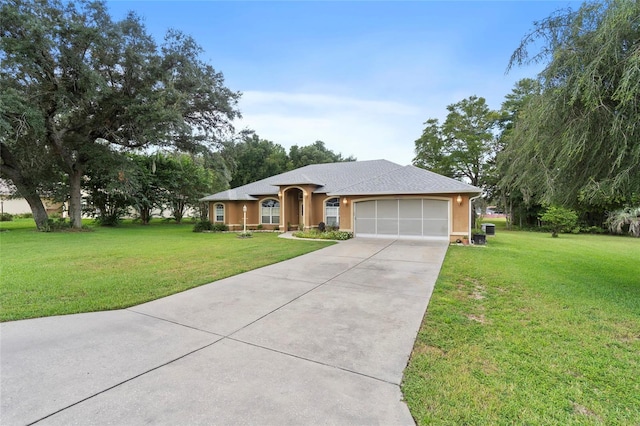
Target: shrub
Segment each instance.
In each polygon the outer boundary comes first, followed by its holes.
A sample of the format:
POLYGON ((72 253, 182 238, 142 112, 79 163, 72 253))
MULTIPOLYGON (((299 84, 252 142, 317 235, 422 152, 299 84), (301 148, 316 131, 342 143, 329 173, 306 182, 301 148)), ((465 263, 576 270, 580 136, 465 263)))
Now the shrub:
POLYGON ((213 227, 213 224, 207 220, 201 220, 195 224, 193 228, 193 232, 196 232, 211 231, 213 227))
POLYGON ((474 227, 472 230, 472 236, 475 235, 486 235, 485 231, 482 229, 482 225, 483 217, 478 215, 475 219, 474 227))
MULTIPOLYGON (((60 217, 56 219, 50 217, 47 222, 48 227, 43 231, 47 232, 66 231, 72 230, 72 225, 70 221, 66 221, 64 218, 60 217)), ((83 225, 82 228, 84 230, 89 230, 89 228, 83 225)))
POLYGON ((351 232, 335 230, 334 231, 330 231, 323 233, 329 236, 328 237, 327 239, 338 240, 347 240, 353 238, 353 233, 351 232))
POLYGON ((558 237, 558 233, 570 231, 574 229, 577 223, 578 217, 575 211, 561 207, 555 206, 549 206, 546 211, 539 216, 540 220, 547 226, 548 226, 552 233, 552 237, 558 237))
POLYGON ((100 216, 95 219, 95 223, 99 225, 99 226, 110 227, 114 227, 119 225, 121 221, 120 217, 116 215, 107 215, 103 216, 100 216))
POLYGON ((206 219, 204 219, 197 222, 196 223, 193 228, 193 232, 201 232, 208 231, 219 232, 223 232, 228 230, 228 226, 222 223, 217 223, 213 224, 206 219))
POLYGON ((223 232, 228 231, 228 226, 222 223, 216 223, 212 225, 211 230, 215 232, 223 232))
POLYGON ((12 214, 8 213, 2 213, 0 216, 0 221, 4 222, 13 221, 14 216, 12 214))
POLYGON ((640 207, 630 207, 610 212, 606 224, 609 229, 612 233, 622 234, 626 232, 635 237, 640 238, 640 207))
POLYGON ((606 230, 601 227, 597 226, 584 226, 580 228, 580 232, 582 233, 595 234, 602 234, 606 232, 606 230))
POLYGON ((19 218, 29 219, 33 218, 33 213, 29 212, 30 213, 23 213, 16 216, 19 218))
POLYGON ((336 230, 332 231, 319 232, 318 230, 309 230, 307 231, 302 231, 294 232, 293 236, 300 238, 318 239, 339 240, 347 240, 353 237, 353 233, 349 232, 336 230))
POLYGON ((238 233, 238 238, 250 238, 252 237, 252 233, 249 231, 243 231, 238 233))

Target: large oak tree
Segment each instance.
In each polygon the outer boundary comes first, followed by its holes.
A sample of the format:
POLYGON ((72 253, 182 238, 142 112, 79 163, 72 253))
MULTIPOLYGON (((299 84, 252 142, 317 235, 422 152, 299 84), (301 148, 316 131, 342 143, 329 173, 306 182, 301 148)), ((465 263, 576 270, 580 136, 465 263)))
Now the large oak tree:
MULTIPOLYGON (((23 178, 30 175, 30 168, 57 166, 68 178, 70 215, 74 227, 81 227, 81 183, 91 162, 112 151, 125 151, 154 146, 169 146, 184 151, 197 151, 213 146, 232 129, 231 122, 239 113, 236 108, 240 94, 225 87, 223 76, 199 58, 201 49, 193 39, 177 31, 169 31, 161 47, 148 35, 139 18, 132 13, 121 21, 112 21, 102 1, 63 2, 58 0, 8 0, 0 8, 0 142, 2 146, 2 172, 12 179, 24 197, 37 192, 36 183, 23 178)), ((32 205, 34 215, 39 206, 32 205)))
POLYGON ((437 119, 430 119, 425 122, 426 126, 420 138, 415 141, 415 148, 416 156, 413 161, 414 165, 457 179, 465 179, 474 186, 483 186, 488 182, 487 178, 495 170, 496 140, 493 132, 497 124, 499 116, 497 112, 490 109, 483 97, 471 96, 456 103, 447 106, 448 113, 445 122, 441 125, 437 119))

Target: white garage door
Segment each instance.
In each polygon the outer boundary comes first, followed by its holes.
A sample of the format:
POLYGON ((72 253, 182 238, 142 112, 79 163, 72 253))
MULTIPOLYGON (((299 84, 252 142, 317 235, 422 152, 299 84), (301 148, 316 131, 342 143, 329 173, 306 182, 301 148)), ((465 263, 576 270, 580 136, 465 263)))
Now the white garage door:
POLYGON ((364 201, 355 203, 355 234, 361 236, 371 235, 384 236, 411 236, 445 238, 449 238, 449 202, 444 200, 418 199, 408 199, 404 200, 380 200, 364 201))

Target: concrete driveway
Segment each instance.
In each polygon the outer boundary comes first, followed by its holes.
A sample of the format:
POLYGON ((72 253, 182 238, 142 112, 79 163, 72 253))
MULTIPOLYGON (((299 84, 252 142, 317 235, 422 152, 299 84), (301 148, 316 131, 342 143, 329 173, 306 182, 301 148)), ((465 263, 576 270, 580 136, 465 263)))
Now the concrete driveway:
POLYGON ((256 424, 264 425, 307 424, 414 424, 402 397, 399 384, 446 251, 447 243, 356 238, 312 253, 125 310, 81 314, 4 323, 0 325, 0 424, 7 425, 35 423, 57 425, 80 424, 256 424))

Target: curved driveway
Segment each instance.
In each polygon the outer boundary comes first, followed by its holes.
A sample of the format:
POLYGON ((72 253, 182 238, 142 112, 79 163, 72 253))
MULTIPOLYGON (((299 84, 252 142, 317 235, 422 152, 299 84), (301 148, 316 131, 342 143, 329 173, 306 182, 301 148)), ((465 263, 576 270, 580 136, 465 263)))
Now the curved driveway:
POLYGON ((447 248, 446 242, 357 238, 315 252, 128 309, 11 322, 0 324, 0 421, 3 425, 24 424, 257 424, 263 425, 308 424, 414 424, 402 397, 399 384, 447 248))

